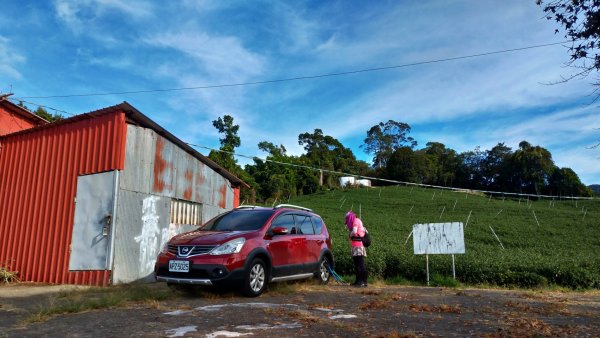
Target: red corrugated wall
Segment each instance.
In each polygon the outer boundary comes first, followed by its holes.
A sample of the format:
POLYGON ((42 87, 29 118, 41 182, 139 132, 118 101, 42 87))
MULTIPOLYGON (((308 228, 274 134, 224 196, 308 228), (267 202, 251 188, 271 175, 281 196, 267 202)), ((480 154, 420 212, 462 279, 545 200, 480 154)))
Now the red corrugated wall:
POLYGON ((0 106, 0 136, 26 129, 34 127, 39 124, 32 123, 32 121, 28 120, 21 116, 17 114, 11 112, 0 106))
POLYGON ((124 168, 126 130, 125 113, 118 111, 72 122, 0 138, 0 264, 18 272, 21 280, 26 281, 104 286, 109 283, 110 270, 68 272, 73 224, 77 176, 124 168))

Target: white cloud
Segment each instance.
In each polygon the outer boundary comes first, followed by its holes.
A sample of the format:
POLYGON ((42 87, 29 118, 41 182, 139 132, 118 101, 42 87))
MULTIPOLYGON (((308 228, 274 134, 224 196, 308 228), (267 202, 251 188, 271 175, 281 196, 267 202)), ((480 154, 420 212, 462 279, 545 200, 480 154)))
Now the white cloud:
MULTIPOLYGON (((264 65, 264 61, 261 56, 252 52, 245 48, 240 40, 235 37, 229 36, 214 36, 197 30, 174 33, 164 33, 153 36, 144 40, 148 45, 172 49, 187 56, 191 61, 196 63, 196 69, 202 73, 210 76, 209 80, 218 80, 223 82, 215 82, 225 84, 234 81, 244 80, 262 73, 264 65)), ((184 74, 172 74, 176 77, 184 74)))
POLYGON ((595 131, 590 127, 598 123, 596 107, 586 107, 566 110, 555 113, 551 113, 515 124, 510 126, 504 130, 491 130, 486 134, 492 137, 503 137, 508 140, 521 140, 525 137, 534 139, 537 143, 549 145, 562 144, 568 140, 569 143, 579 143, 584 142, 594 136, 595 131))
POLYGON ((86 64, 107 67, 124 70, 132 70, 137 64, 129 57, 124 55, 112 56, 106 56, 102 57, 95 55, 93 51, 85 48, 78 48, 76 52, 78 59, 82 62, 86 64))
POLYGON ((19 54, 17 50, 11 45, 9 39, 8 39, 0 35, 0 73, 8 77, 18 80, 22 78, 21 72, 17 69, 17 65, 25 62, 26 60, 25 56, 19 54))
POLYGON ((90 33, 93 29, 92 24, 100 18, 106 16, 110 16, 116 13, 124 14, 127 18, 136 20, 146 18, 152 15, 152 7, 149 2, 141 1, 111 0, 55 0, 54 5, 55 15, 75 33, 90 33))
POLYGON ((152 8, 150 4, 146 1, 119 0, 118 0, 97 0, 98 11, 103 12, 108 11, 114 9, 118 10, 134 18, 144 18, 150 16, 152 13, 152 8))

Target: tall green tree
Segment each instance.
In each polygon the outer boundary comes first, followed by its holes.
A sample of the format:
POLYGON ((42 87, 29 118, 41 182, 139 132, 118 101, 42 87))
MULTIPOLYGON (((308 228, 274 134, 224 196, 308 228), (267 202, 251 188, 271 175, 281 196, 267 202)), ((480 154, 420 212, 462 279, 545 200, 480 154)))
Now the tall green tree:
POLYGON ((423 154, 413 151, 413 149, 407 146, 398 148, 394 151, 387 162, 386 171, 388 178, 405 182, 418 183, 425 183, 429 170, 429 163, 423 154))
MULTIPOLYGON (((358 161, 351 150, 347 148, 338 140, 331 136, 323 134, 322 129, 315 129, 313 133, 306 132, 298 135, 298 143, 303 146, 306 152, 301 158, 307 160, 307 165, 327 170, 355 173, 363 173, 369 165, 364 165, 364 162, 358 161)), ((323 184, 328 187, 334 187, 338 185, 337 179, 338 175, 333 175, 323 172, 323 184)))
POLYGON ((411 132, 411 128, 408 124, 391 120, 385 123, 381 122, 379 124, 372 127, 367 131, 367 135, 361 148, 368 154, 373 156, 373 167, 379 168, 386 167, 388 161, 393 152, 401 147, 407 146, 413 149, 418 143, 411 137, 407 135, 411 132))
POLYGON ((319 188, 319 180, 318 173, 312 170, 295 166, 282 165, 281 163, 288 163, 294 165, 309 165, 306 160, 301 158, 287 155, 284 145, 277 146, 270 142, 263 141, 258 144, 259 149, 268 153, 266 160, 255 158, 253 165, 246 165, 245 170, 255 179, 259 199, 262 200, 272 199, 282 201, 289 197, 316 192, 319 188))
POLYGON ((545 187, 549 186, 550 178, 555 168, 551 153, 546 149, 539 146, 533 146, 526 141, 519 142, 519 149, 513 153, 510 163, 513 174, 513 183, 517 183, 515 187, 519 192, 523 192, 535 194, 542 194, 545 187))
MULTIPOLYGON (((233 117, 229 115, 226 115, 222 118, 220 117, 212 122, 214 126, 223 137, 219 139, 220 143, 220 151, 211 150, 208 157, 245 182, 252 187, 256 185, 252 176, 247 173, 239 166, 233 154, 236 148, 241 145, 241 139, 237 134, 239 129, 239 125, 235 125, 233 117)), ((255 193, 253 189, 242 189, 240 196, 242 202, 245 200, 251 202, 255 202, 255 193)))
POLYGON ((485 158, 485 152, 480 149, 480 147, 476 147, 473 151, 467 151, 458 155, 459 161, 459 166, 457 169, 456 177, 457 187, 476 189, 482 189, 483 187, 482 183, 484 179, 483 176, 483 169, 485 158))
POLYGON ((444 144, 437 142, 428 142, 425 148, 418 152, 426 158, 428 167, 429 177, 426 178, 426 182, 430 184, 445 186, 452 186, 456 177, 459 166, 459 158, 455 150, 447 148, 444 144))
POLYGON ((485 152, 485 157, 481 169, 482 178, 481 187, 490 190, 494 190, 505 191, 510 188, 512 171, 510 164, 510 160, 513 153, 511 148, 502 143, 499 143, 485 152))
POLYGON ((568 168, 556 168, 550 178, 550 187, 552 195, 567 196, 593 196, 591 189, 582 184, 578 176, 572 169, 568 168))
POLYGON ((220 142, 220 151, 211 150, 209 154, 209 158, 216 162, 232 173, 241 170, 238 166, 233 154, 236 148, 240 146, 241 142, 240 138, 237 134, 239 129, 239 125, 235 125, 233 117, 225 114, 223 118, 220 117, 212 122, 213 126, 217 129, 219 133, 223 135, 219 140, 220 142))

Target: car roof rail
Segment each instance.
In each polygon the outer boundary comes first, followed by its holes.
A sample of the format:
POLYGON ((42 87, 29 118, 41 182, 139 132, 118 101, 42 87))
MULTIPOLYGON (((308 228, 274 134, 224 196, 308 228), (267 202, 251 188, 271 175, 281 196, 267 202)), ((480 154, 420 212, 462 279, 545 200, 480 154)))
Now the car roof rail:
POLYGON ((252 205, 241 205, 233 209, 249 209, 262 208, 264 207, 252 205))
POLYGON ((290 208, 294 208, 306 211, 312 212, 314 210, 305 207, 289 204, 280 204, 274 207, 277 208, 281 208, 285 207, 290 208))

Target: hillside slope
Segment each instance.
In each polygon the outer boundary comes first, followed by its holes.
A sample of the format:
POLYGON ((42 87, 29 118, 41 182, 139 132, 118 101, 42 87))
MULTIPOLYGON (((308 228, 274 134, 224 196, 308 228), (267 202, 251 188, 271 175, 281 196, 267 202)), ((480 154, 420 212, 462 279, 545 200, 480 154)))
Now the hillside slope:
MULTIPOLYGON (((490 198, 482 195, 414 187, 385 187, 337 190, 292 198, 290 203, 306 206, 313 209, 323 217, 333 237, 337 273, 353 274, 346 231, 343 222, 345 212, 351 208, 357 213, 361 213, 363 221, 372 236, 373 243, 368 252, 368 267, 372 276, 389 277, 398 276, 411 280, 425 281, 425 256, 414 256, 412 238, 408 239, 415 223, 465 222, 465 238, 466 254, 455 255, 457 280, 469 283, 485 283, 530 287, 552 284, 576 288, 600 288, 600 200, 547 200, 531 201, 527 199, 490 198)), ((431 274, 452 276, 451 257, 447 255, 429 256, 431 274)))

